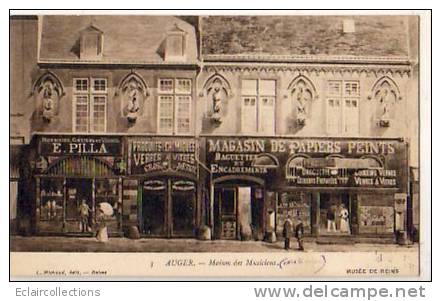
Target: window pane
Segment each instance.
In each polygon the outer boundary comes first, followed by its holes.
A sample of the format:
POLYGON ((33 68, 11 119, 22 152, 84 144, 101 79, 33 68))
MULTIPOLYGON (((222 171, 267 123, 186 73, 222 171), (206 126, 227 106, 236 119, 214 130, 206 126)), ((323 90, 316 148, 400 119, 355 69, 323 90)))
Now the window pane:
POLYGON ((176 82, 176 93, 185 94, 191 94, 191 80, 189 79, 177 79, 176 82))
POLYGON ((160 96, 159 99, 159 131, 165 133, 171 133, 173 130, 173 97, 171 96, 160 96))
POLYGON ((106 92, 107 84, 106 79, 94 79, 93 82, 93 91, 96 92, 106 92))
POLYGON ((189 133, 190 131, 190 126, 191 98, 188 96, 178 96, 177 99, 177 133, 189 133))
POLYGON ((162 92, 173 93, 173 80, 171 79, 160 79, 159 82, 159 91, 162 92))
POLYGON ((329 81, 328 84, 328 95, 332 95, 339 96, 342 94, 341 87, 341 82, 339 81, 329 81))
POLYGON ((328 99, 327 118, 327 129, 328 133, 333 134, 338 134, 340 131, 340 125, 341 119, 340 114, 341 116, 340 104, 339 100, 332 99, 328 99))
POLYGON ((244 97, 243 100, 242 110, 241 114, 242 128, 242 132, 247 133, 255 133, 257 130, 257 111, 256 98, 254 97, 244 97))
POLYGON ((359 96, 360 93, 359 88, 359 83, 357 82, 345 82, 345 95, 348 96, 359 96))
POLYGON ((344 117, 345 115, 344 122, 344 132, 348 134, 358 134, 359 130, 359 118, 358 101, 355 99, 349 99, 345 100, 346 104, 344 110, 345 108, 344 117))
POLYGON ((259 132, 262 133, 266 134, 271 135, 275 133, 275 97, 261 97, 260 99, 259 116, 259 132))
POLYGON ((261 95, 265 95, 272 96, 276 95, 276 81, 274 80, 260 80, 259 85, 259 94, 261 95))
POLYGON ((88 130, 88 120, 89 116, 88 105, 88 97, 86 96, 76 96, 75 113, 75 131, 78 132, 87 132, 88 130))
POLYGON ((257 95, 257 80, 242 80, 242 95, 257 95))
POLYGON ((75 91, 78 92, 87 92, 88 90, 88 80, 86 79, 75 79, 75 91))
POLYGON ((94 99, 93 109, 92 113, 93 115, 93 119, 92 123, 93 123, 92 131, 97 132, 103 132, 105 131, 106 109, 106 97, 102 96, 95 96, 94 99))

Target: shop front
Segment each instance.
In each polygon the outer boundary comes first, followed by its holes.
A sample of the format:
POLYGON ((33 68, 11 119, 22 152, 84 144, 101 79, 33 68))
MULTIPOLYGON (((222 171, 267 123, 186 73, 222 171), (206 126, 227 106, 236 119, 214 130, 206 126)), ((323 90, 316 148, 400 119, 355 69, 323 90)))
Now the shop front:
POLYGON ((215 239, 242 239, 247 229, 251 229, 252 237, 257 240, 274 231, 279 238, 282 234, 284 222, 289 218, 295 223, 302 221, 307 235, 314 236, 344 237, 349 236, 390 237, 406 227, 406 210, 402 203, 406 202, 407 188, 407 148, 405 143, 397 139, 306 138, 206 137, 207 164, 210 168, 214 192, 212 210, 215 239))
POLYGON ((179 137, 129 137, 128 142, 128 166, 129 176, 124 181, 124 197, 127 209, 124 218, 128 225, 137 226, 142 236, 149 237, 194 237, 196 233, 196 227, 198 219, 198 165, 197 161, 198 145, 196 139, 179 137))
POLYGON ((37 153, 34 172, 36 192, 35 217, 37 234, 54 234, 91 235, 95 230, 99 203, 108 203, 113 209, 113 214, 107 217, 108 230, 110 235, 122 235, 122 175, 124 171, 122 158, 123 142, 121 137, 113 136, 76 136, 47 135, 36 137, 37 153))
POLYGON ((212 202, 206 209, 211 217, 210 225, 212 229, 214 239, 262 240, 266 234, 267 212, 267 203, 275 197, 267 188, 270 178, 275 175, 278 167, 277 159, 270 156, 263 155, 265 147, 265 140, 241 138, 213 137, 206 137, 204 141, 206 153, 206 163, 210 171, 211 187, 213 192, 212 202))

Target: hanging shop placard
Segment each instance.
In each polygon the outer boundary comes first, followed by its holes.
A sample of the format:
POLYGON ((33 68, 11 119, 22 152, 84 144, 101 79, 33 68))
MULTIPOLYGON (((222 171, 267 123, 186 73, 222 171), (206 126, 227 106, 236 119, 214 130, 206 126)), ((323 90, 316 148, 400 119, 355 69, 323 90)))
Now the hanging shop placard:
POLYGON ((122 156, 122 141, 121 137, 109 136, 78 136, 74 135, 70 136, 64 136, 44 136, 38 137, 39 149, 41 155, 46 156, 53 156, 53 157, 69 155, 82 155, 105 156, 122 156))
POLYGON ((267 178, 271 182, 277 182, 277 186, 322 187, 358 187, 381 188, 398 188, 405 184, 404 171, 406 166, 405 155, 406 150, 405 143, 397 139, 343 139, 321 138, 292 138, 288 139, 270 138, 251 138, 212 137, 206 138, 207 162, 214 177, 229 175, 250 175, 267 178))
POLYGON ((129 139, 128 145, 129 165, 130 174, 145 174, 157 172, 172 172, 187 173, 193 175, 197 175, 197 169, 198 165, 196 156, 198 147, 197 140, 189 138, 163 137, 134 137, 129 139))

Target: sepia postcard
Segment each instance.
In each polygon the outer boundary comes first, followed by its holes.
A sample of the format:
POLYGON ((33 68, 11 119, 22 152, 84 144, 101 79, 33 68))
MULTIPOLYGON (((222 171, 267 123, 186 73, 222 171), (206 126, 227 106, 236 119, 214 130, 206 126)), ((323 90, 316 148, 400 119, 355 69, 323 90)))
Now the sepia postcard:
POLYGON ((72 11, 23 13, 19 11, 10 14, 10 273, 11 279, 56 280, 87 279, 204 277, 211 280, 221 277, 282 278, 290 279, 336 277, 349 280, 418 278, 432 259, 422 257, 422 249, 430 245, 422 221, 430 218, 430 194, 420 199, 420 66, 421 16, 416 13, 379 12, 370 15, 360 11, 349 14, 287 11, 283 14, 210 14, 209 10, 190 15, 114 12, 108 15, 72 11))

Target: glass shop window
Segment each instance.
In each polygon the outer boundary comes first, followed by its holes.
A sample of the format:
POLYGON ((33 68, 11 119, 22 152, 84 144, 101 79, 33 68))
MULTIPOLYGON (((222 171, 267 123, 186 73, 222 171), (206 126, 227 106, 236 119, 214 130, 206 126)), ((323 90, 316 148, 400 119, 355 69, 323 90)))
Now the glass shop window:
POLYGON ((45 178, 41 179, 40 186, 40 221, 55 221, 62 222, 63 220, 64 209, 63 205, 64 201, 63 179, 55 179, 45 178))

